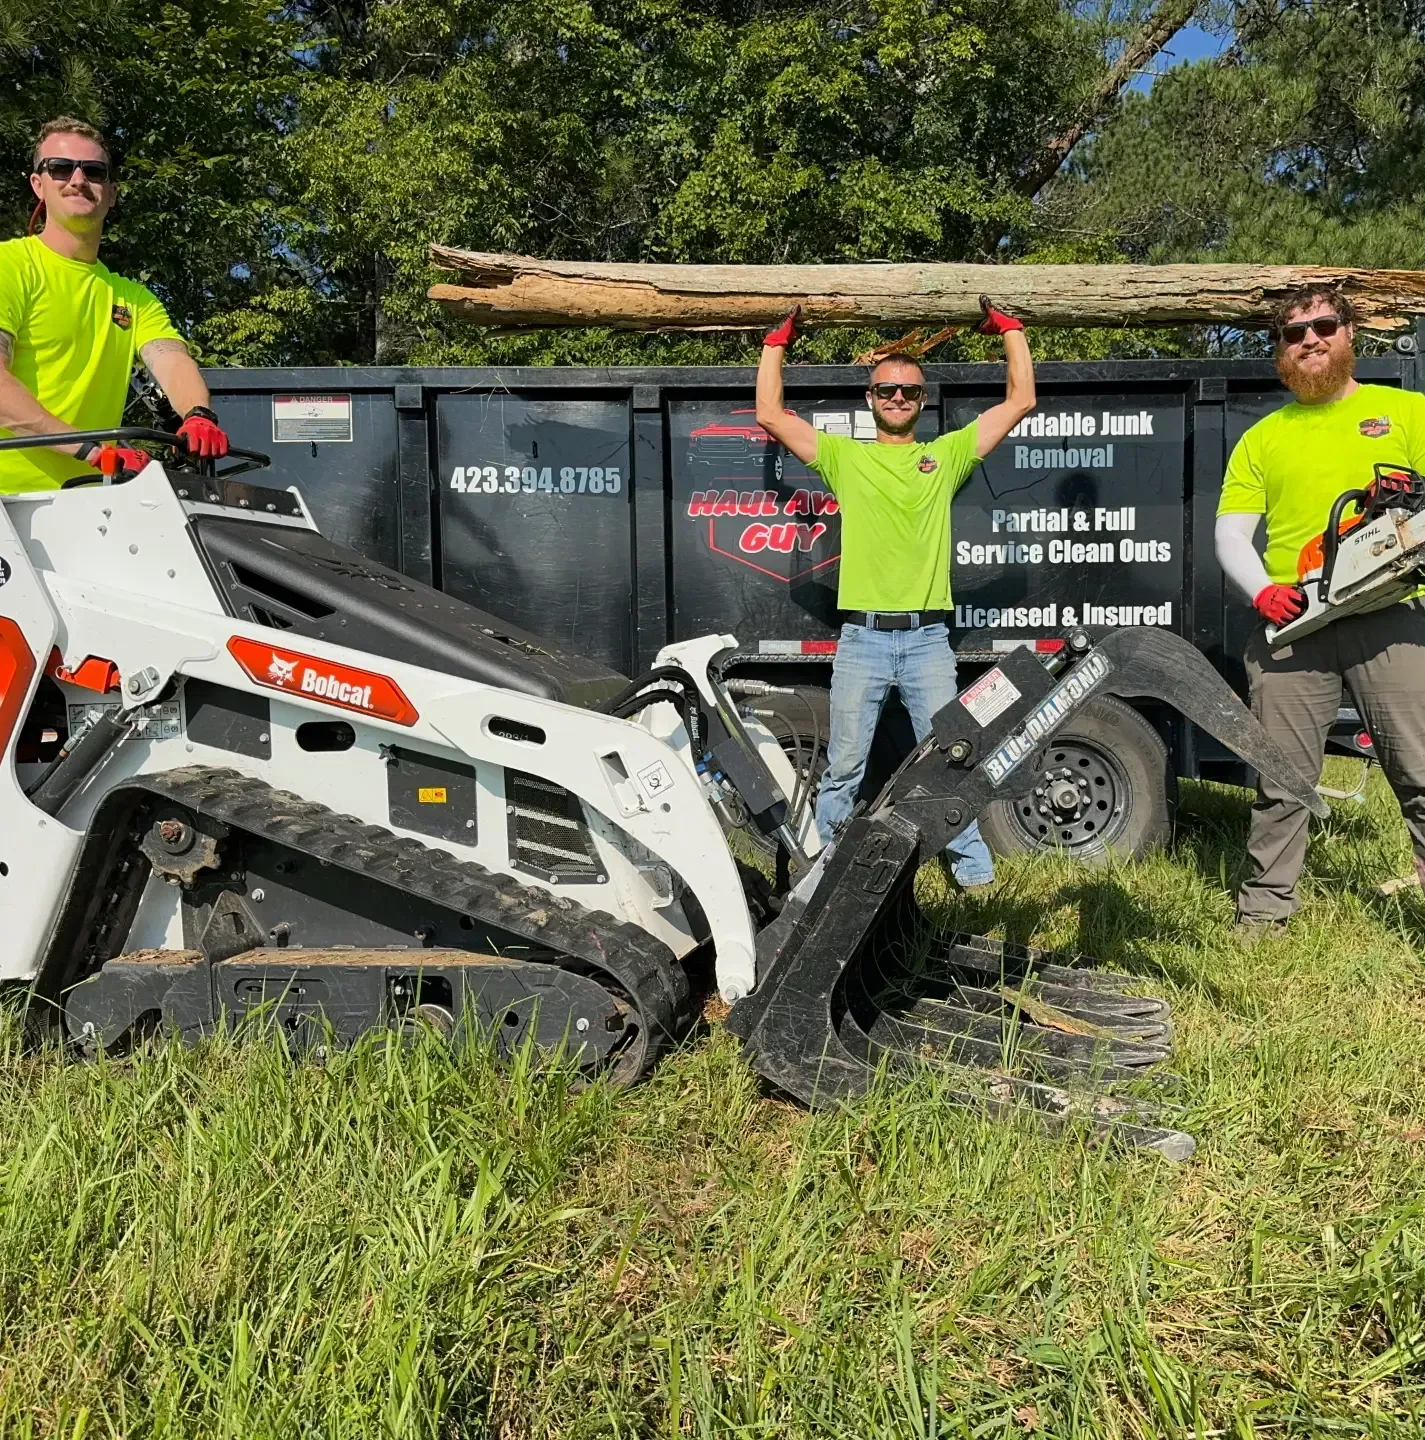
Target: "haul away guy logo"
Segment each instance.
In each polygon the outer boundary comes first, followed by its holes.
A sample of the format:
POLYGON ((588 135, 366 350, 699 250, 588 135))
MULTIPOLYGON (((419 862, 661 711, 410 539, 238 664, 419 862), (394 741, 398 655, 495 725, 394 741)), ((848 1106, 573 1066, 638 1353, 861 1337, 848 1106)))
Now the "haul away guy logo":
POLYGON ((354 667, 292 651, 244 636, 234 636, 228 640, 228 650, 251 680, 258 685, 409 726, 420 717, 400 688, 388 677, 354 667))
POLYGON ((1359 433, 1368 438, 1380 438, 1390 433, 1392 427, 1389 416, 1367 418, 1361 421, 1358 426, 1359 433))
POLYGON ((129 307, 125 304, 115 302, 111 311, 111 319, 113 324, 122 330, 130 330, 132 323, 132 315, 129 307))

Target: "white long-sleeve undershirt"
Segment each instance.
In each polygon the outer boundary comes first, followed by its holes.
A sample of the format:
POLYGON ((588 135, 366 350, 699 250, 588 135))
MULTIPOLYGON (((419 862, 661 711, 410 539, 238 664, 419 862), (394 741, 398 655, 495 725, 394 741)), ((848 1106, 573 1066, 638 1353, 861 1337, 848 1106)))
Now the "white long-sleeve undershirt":
POLYGON ((1215 528, 1215 547, 1217 559, 1224 572, 1250 603, 1266 587, 1273 584, 1253 543, 1255 534, 1262 517, 1258 514, 1230 513, 1217 516, 1215 528))

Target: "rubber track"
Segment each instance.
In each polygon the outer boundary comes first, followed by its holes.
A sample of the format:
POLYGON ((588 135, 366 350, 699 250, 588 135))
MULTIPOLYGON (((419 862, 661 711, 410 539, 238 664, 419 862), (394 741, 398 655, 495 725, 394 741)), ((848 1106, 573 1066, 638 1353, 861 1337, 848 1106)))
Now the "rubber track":
POLYGON ((636 1004, 648 1038, 644 1069, 689 1032, 693 1018, 690 987, 684 970, 668 946, 635 925, 518 881, 352 816, 340 815, 324 806, 230 769, 195 766, 137 776, 127 786, 174 802, 238 829, 280 844, 455 911, 473 916, 610 975, 636 1004))

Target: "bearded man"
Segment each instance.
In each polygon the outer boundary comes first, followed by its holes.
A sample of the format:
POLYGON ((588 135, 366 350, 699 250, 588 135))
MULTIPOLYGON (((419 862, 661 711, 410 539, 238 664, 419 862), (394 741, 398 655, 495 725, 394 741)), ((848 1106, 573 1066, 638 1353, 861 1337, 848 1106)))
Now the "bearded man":
MULTIPOLYGON (((1222 489, 1216 526, 1216 551, 1225 573, 1251 602, 1263 621, 1250 638, 1245 655, 1253 711, 1301 772, 1319 776, 1329 732, 1345 689, 1360 713, 1410 832, 1417 874, 1425 883, 1425 611, 1418 593, 1387 609, 1335 621, 1276 650, 1267 645, 1266 624, 1280 626, 1299 616, 1306 604, 1297 573, 1302 548, 1325 530, 1334 501, 1345 491, 1369 486, 1378 461, 1425 472, 1425 395, 1355 381, 1354 312, 1346 296, 1315 285, 1288 294, 1276 309, 1273 330, 1278 374, 1295 399, 1247 430, 1232 453, 1222 489), (1252 539, 1264 515, 1267 527, 1265 555, 1259 557, 1252 539)), ((1249 943, 1282 930, 1298 905, 1296 889, 1307 849, 1308 812, 1271 783, 1260 779, 1248 840, 1249 872, 1237 900, 1238 934, 1249 943)))
MULTIPOLYGON (((797 311, 766 336, 757 378, 757 422, 821 478, 839 501, 841 518, 839 605, 844 615, 833 669, 828 764, 819 789, 815 819, 828 842, 851 816, 883 705, 895 685, 909 714, 917 744, 930 732, 933 715, 956 697, 956 665, 949 643, 951 500, 977 466, 1036 405, 1031 353, 1020 320, 994 308, 982 295, 980 333, 1003 337, 1006 360, 1006 398, 959 429, 922 444, 914 434, 926 397, 925 376, 917 360, 895 353, 872 367, 865 396, 877 431, 873 444, 826 433, 784 408, 782 371, 785 353, 795 334, 797 311)), ((980 888, 994 882, 993 860, 975 822, 954 839, 946 858, 962 888, 980 888)))

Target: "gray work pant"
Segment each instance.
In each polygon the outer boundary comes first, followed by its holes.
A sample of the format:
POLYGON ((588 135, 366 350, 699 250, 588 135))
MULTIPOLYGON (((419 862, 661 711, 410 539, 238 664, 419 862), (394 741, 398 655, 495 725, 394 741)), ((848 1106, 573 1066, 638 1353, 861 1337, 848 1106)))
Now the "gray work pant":
MULTIPOLYGON (((1425 884, 1425 607, 1418 599, 1336 622, 1281 649, 1270 651, 1262 628, 1254 633, 1245 652, 1253 712, 1305 776, 1319 779, 1328 730, 1336 718, 1345 685, 1373 741, 1374 753, 1397 797, 1413 844, 1416 868, 1425 884)), ((1295 888, 1306 857, 1308 812, 1264 779, 1260 780, 1248 839, 1249 875, 1238 896, 1238 916, 1251 920, 1284 920, 1298 908, 1295 888)))

